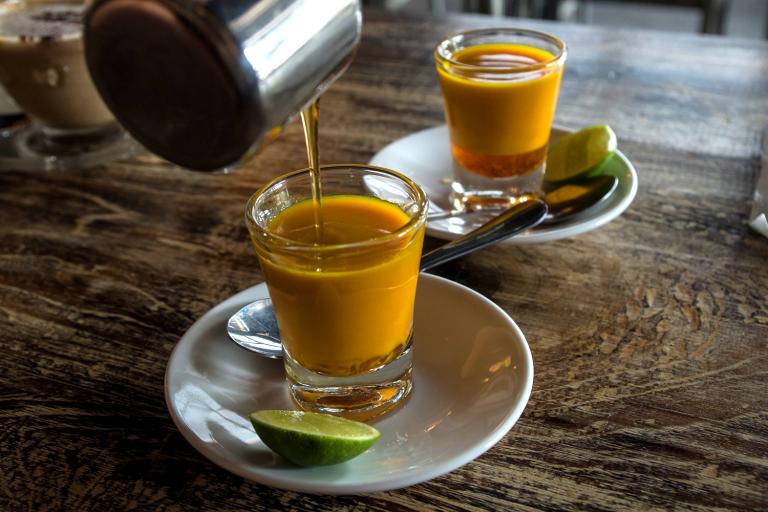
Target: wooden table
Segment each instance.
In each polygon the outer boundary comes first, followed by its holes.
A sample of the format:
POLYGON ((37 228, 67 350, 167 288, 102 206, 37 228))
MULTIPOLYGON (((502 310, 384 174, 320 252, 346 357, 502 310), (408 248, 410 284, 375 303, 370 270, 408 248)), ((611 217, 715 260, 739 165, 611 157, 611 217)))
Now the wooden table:
POLYGON ((441 36, 461 28, 520 24, 557 33, 570 43, 570 54, 556 121, 572 129, 598 122, 613 125, 622 149, 637 166, 640 186, 636 200, 622 216, 595 232, 541 245, 492 247, 440 268, 439 273, 482 292, 511 314, 527 336, 536 365, 534 389, 525 413, 508 435, 480 458, 449 474, 411 488, 356 497, 322 497, 273 490, 227 473, 197 453, 174 428, 163 399, 163 377, 171 350, 188 327, 214 304, 263 279, 248 241, 242 213, 245 199, 271 176, 306 164, 301 129, 295 122, 280 139, 244 167, 226 176, 183 171, 148 155, 92 169, 63 173, 0 171, 0 511, 233 510, 513 510, 768 509, 768 241, 747 229, 746 220, 760 164, 761 137, 768 122, 768 46, 766 42, 473 17, 400 19, 368 11, 362 45, 350 70, 322 99, 321 160, 364 162, 393 139, 444 122, 431 51, 441 36))

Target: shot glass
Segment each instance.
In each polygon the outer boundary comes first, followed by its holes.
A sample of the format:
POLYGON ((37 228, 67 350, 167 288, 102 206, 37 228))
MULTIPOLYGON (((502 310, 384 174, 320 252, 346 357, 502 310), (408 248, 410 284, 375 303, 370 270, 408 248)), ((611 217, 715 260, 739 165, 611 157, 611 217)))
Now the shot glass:
POLYGON ((389 411, 408 396, 412 387, 411 376, 414 303, 426 221, 427 201, 425 193, 410 179, 393 171, 364 165, 334 165, 321 167, 321 207, 313 200, 310 170, 295 171, 272 181, 251 197, 247 204, 246 221, 271 298, 283 344, 285 369, 291 396, 300 408, 366 420, 389 411))
POLYGON ((539 194, 546 162, 547 148, 567 52, 565 43, 555 36, 531 30, 503 28, 466 31, 449 37, 438 44, 434 53, 444 104, 454 165, 452 190, 454 206, 459 207, 467 201, 513 199, 530 194, 539 194))
POLYGON ((86 167, 98 164, 133 153, 136 148, 118 124, 96 90, 86 67, 82 31, 85 3, 75 0, 31 0, 24 2, 6 2, 0 5, 0 81, 7 92, 19 107, 32 121, 28 127, 11 132, 8 140, 1 141, 0 162, 9 166, 51 169, 86 167))

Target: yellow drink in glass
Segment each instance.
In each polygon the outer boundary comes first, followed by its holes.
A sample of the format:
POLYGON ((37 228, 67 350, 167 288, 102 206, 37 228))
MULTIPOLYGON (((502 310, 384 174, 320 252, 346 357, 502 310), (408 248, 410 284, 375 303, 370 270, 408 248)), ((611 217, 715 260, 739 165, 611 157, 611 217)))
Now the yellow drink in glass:
POLYGON ((411 372, 413 313, 426 220, 427 200, 423 191, 409 179, 392 171, 369 166, 337 165, 323 166, 319 174, 323 193, 319 203, 313 202, 310 172, 306 170, 291 173, 268 184, 250 199, 246 213, 247 224, 272 300, 283 345, 285 367, 291 396, 301 408, 366 420, 388 411, 407 397, 411 389, 411 372))
POLYGON ((443 97, 454 165, 455 191, 468 194, 510 196, 538 192, 543 172, 550 131, 555 112, 566 53, 565 45, 559 39, 542 33, 517 29, 490 29, 462 33, 445 40, 435 50, 435 59, 443 97))
MULTIPOLYGON (((373 252, 345 254, 319 260, 287 260, 259 251, 259 258, 277 316, 284 348, 296 362, 306 369, 327 375, 344 376, 360 374, 388 363, 403 351, 411 333, 414 301, 424 230, 423 225, 412 239, 394 238, 373 252)), ((396 205, 376 198, 342 195, 323 197, 321 217, 323 221, 322 244, 329 245, 358 243, 395 232, 409 222, 410 217, 396 205)), ((314 206, 311 201, 303 201, 284 210, 270 224, 270 231, 286 238, 312 243, 317 239, 314 224, 314 206)))

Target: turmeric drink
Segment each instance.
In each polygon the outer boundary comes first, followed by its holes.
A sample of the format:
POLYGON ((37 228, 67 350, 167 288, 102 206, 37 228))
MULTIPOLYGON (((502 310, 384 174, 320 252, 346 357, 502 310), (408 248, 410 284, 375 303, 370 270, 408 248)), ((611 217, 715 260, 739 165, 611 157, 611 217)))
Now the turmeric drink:
POLYGON ((322 197, 321 210, 322 230, 315 230, 315 206, 311 200, 299 202, 282 211, 269 223, 269 231, 278 236, 306 244, 316 244, 323 249, 306 258, 259 251, 259 258, 276 314, 285 351, 303 368, 326 375, 343 376, 356 375, 387 364, 403 351, 410 339, 414 303, 423 236, 423 225, 415 236, 393 238, 371 249, 362 245, 358 249, 334 251, 334 247, 364 244, 370 240, 390 236, 408 224, 411 218, 396 205, 374 197, 338 195, 322 197))
POLYGON ((251 197, 246 208, 246 221, 272 301, 284 349, 284 363, 290 396, 301 409, 334 414, 365 421, 390 411, 408 397, 412 389, 413 321, 415 299, 428 202, 424 191, 410 179, 394 171, 366 165, 342 164, 321 166, 318 174, 307 169, 291 173, 276 179, 251 197))
POLYGON ((442 42, 437 48, 435 55, 454 163, 462 171, 454 177, 468 189, 501 187, 495 180, 525 177, 537 171, 542 174, 552 122, 554 117, 565 57, 565 47, 559 39, 537 32, 513 29, 492 29, 466 32, 442 42))
POLYGON ((529 46, 513 44, 488 44, 470 47, 459 51, 452 57, 455 61, 477 67, 469 76, 454 75, 449 71, 438 69, 446 105, 445 111, 451 135, 451 147, 453 155, 464 167, 473 172, 491 177, 504 177, 532 172, 543 161, 556 105, 562 68, 531 71, 524 77, 517 79, 515 73, 484 72, 482 68, 507 67, 511 69, 530 68, 553 59, 552 53, 529 46))

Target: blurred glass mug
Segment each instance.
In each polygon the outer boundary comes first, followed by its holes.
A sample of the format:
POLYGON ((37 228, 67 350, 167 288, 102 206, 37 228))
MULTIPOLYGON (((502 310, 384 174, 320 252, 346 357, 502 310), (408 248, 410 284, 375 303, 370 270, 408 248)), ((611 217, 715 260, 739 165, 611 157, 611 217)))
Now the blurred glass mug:
POLYGON ((359 0, 211 0, 204 2, 185 0, 95 0, 86 17, 86 58, 91 75, 103 99, 123 126, 148 149, 172 162, 191 169, 209 171, 229 167, 243 160, 276 135, 288 120, 320 95, 347 67, 359 42, 362 20, 359 0))
POLYGON ((83 0, 24 0, 0 2, 0 81, 11 98, 32 120, 32 126, 4 134, 0 162, 15 167, 52 168, 87 166, 129 153, 135 148, 122 131, 91 82, 85 63, 82 36, 82 22, 85 6, 83 0))

